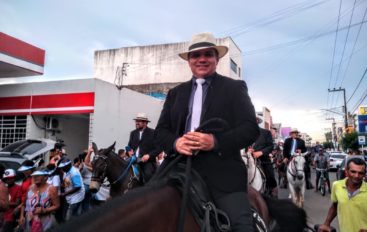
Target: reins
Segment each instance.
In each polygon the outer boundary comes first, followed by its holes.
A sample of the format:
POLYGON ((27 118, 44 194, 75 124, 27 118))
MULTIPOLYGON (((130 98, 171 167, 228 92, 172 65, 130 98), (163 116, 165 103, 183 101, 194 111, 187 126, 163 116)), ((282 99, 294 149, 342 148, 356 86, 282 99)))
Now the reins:
POLYGON ((132 165, 137 159, 135 155, 133 155, 130 159, 130 160, 126 168, 125 169, 116 180, 111 183, 114 184, 115 184, 122 179, 127 175, 129 169, 132 165))
POLYGON ((292 172, 291 173, 289 169, 287 169, 288 173, 292 176, 295 181, 297 172, 304 172, 303 168, 302 170, 297 169, 294 164, 296 156, 297 156, 299 155, 295 155, 295 157, 294 155, 290 163, 288 164, 292 166, 289 168, 293 170, 292 171, 295 171, 295 174, 292 173, 292 172), (293 166, 293 169, 292 168, 293 166))

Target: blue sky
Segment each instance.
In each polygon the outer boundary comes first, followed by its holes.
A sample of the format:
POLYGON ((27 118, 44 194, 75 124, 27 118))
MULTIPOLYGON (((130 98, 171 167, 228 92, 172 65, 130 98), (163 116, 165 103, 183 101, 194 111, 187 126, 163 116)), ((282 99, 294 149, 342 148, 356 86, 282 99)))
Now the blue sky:
MULTIPOLYGON (((56 1, 44 0, 22 1, 1 0, 0 5, 0 31, 30 43, 46 50, 46 60, 44 76, 21 79, 22 81, 37 80, 48 80, 93 77, 93 52, 97 50, 133 46, 188 41, 194 33, 211 31, 216 37, 231 36, 243 52, 243 76, 247 83, 255 108, 259 110, 266 105, 272 112, 274 122, 280 122, 285 126, 296 127, 303 132, 307 132, 315 139, 321 139, 325 128, 330 127, 332 121, 326 121, 325 117, 335 117, 338 122, 343 119, 337 114, 326 114, 321 109, 339 107, 343 104, 341 95, 336 93, 328 93, 327 88, 347 88, 347 100, 352 94, 367 67, 367 23, 350 27, 349 34, 347 29, 341 30, 337 35, 336 45, 334 47, 340 1, 334 0, 263 0, 251 1, 247 0, 225 1, 212 0, 200 1, 196 0, 176 1, 159 0, 153 1, 124 1, 110 0, 98 1, 72 0, 56 1), (277 49, 272 50, 274 45, 279 45, 277 49), (360 29, 359 38, 355 39, 360 29), (323 36, 317 36, 321 33, 327 34, 323 36)), ((342 0, 339 28, 347 28, 349 24, 353 25, 362 21, 367 7, 367 0, 342 0)), ((367 77, 365 77, 348 104, 348 108, 352 109, 366 92, 367 86, 367 77)), ((0 85, 14 80, 0 79, 0 85)), ((366 98, 363 105, 367 104, 366 98)))

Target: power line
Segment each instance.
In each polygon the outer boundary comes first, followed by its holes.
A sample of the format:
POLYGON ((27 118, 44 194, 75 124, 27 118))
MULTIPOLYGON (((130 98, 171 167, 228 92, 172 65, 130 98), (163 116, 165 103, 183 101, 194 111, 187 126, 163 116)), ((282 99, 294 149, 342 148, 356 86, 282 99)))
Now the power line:
POLYGON ((333 50, 332 61, 329 80, 329 86, 328 88, 332 87, 330 86, 332 78, 333 70, 335 55, 337 41, 337 37, 339 30, 340 16, 341 12, 342 0, 340 0, 338 15, 337 24, 337 30, 336 28, 335 32, 334 49, 333 50))
POLYGON ((342 52, 342 55, 338 66, 338 70, 336 75, 336 79, 335 82, 334 87, 336 87, 340 71, 342 64, 342 63, 344 56, 345 50, 349 35, 351 23, 352 23, 352 20, 354 13, 356 2, 358 0, 355 0, 354 3, 351 15, 349 22, 347 33, 344 44, 342 52))
POLYGON ((356 91, 360 85, 360 84, 366 75, 367 71, 367 68, 366 68, 363 75, 362 76, 359 82, 353 92, 349 99, 348 98, 347 103, 349 103, 349 102, 354 95, 356 91))
POLYGON ((355 112, 357 109, 363 102, 366 98, 367 96, 367 88, 366 90, 363 94, 362 96, 357 102, 353 108, 352 112, 355 112))
MULTIPOLYGON (((329 80, 328 90, 329 89, 331 88, 331 82, 333 74, 334 63, 335 57, 336 48, 338 32, 339 30, 340 16, 341 12, 342 0, 340 0, 338 15, 337 22, 337 28, 335 32, 335 37, 333 51, 331 65, 329 80)), ((330 93, 331 92, 328 92, 327 103, 327 105, 329 105, 330 93)))
MULTIPOLYGON (((345 79, 347 72, 349 68, 352 56, 352 54, 353 54, 359 37, 363 24, 360 25, 355 41, 354 42, 354 43, 351 54, 351 56, 349 57, 347 65, 342 79, 341 84, 342 85, 345 79)), ((367 14, 367 6, 363 16, 362 21, 364 20, 367 14)))
POLYGON ((363 21, 357 23, 351 24, 353 25, 343 27, 336 30, 329 31, 321 33, 320 34, 311 36, 296 40, 278 44, 263 48, 251 50, 243 53, 245 54, 242 55, 254 55, 254 54, 266 52, 274 50, 281 49, 285 47, 294 46, 302 42, 306 42, 312 40, 325 36, 329 35, 330 34, 348 29, 350 26, 350 28, 363 24, 367 22, 367 20, 363 20, 363 21))

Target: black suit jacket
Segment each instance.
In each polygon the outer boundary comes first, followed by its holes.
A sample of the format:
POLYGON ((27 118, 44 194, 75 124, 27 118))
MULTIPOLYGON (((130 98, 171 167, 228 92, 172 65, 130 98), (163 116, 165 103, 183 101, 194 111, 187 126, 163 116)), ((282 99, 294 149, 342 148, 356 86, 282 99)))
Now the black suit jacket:
MULTIPOLYGON (((284 157, 289 159, 291 157, 292 141, 293 139, 290 137, 285 140, 284 145, 283 155, 284 157)), ((301 149, 302 154, 303 153, 307 151, 304 140, 300 139, 301 138, 296 138, 296 149, 301 149)))
POLYGON ((128 144, 136 153, 136 151, 139 146, 139 152, 138 157, 142 157, 143 155, 148 154, 150 155, 149 161, 154 162, 156 157, 159 153, 159 152, 155 146, 154 139, 154 131, 155 130, 148 127, 146 128, 145 128, 142 134, 141 140, 139 142, 139 131, 138 129, 131 131, 129 140, 128 144))
MULTIPOLYGON (((220 118, 229 123, 229 129, 224 132, 214 134, 217 142, 215 151, 201 151, 198 155, 193 157, 193 167, 202 177, 207 184, 214 197, 219 197, 220 193, 243 191, 247 191, 247 171, 240 154, 240 149, 244 148, 250 145, 255 141, 259 134, 259 129, 256 120, 254 108, 248 95, 247 91, 247 87, 244 81, 238 81, 222 76, 218 74, 214 74, 203 105, 201 117, 201 123, 212 118, 220 118)), ((169 91, 156 128, 155 133, 157 141, 170 156, 175 153, 174 146, 175 141, 184 134, 189 102, 192 86, 191 80, 177 86, 169 91)))
POLYGON ((263 153, 263 155, 258 158, 263 162, 267 163, 270 162, 269 154, 271 153, 274 147, 273 139, 270 131, 262 128, 260 128, 260 135, 255 142, 254 146, 253 147, 255 151, 262 151, 263 153))

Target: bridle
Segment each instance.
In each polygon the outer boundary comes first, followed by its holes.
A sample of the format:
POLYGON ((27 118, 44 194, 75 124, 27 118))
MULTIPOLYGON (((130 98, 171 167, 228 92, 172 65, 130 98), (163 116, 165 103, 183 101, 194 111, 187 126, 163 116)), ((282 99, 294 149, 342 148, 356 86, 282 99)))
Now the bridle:
MULTIPOLYGON (((96 155, 93 162, 94 162, 99 159, 103 159, 103 163, 104 163, 102 171, 102 175, 99 177, 92 176, 91 179, 92 180, 96 180, 102 183, 106 176, 106 172, 108 164, 107 163, 108 157, 104 155, 96 155)), ((129 170, 132 165, 136 160, 136 158, 135 156, 132 156, 127 166, 123 171, 118 177, 116 180, 110 182, 112 186, 114 184, 115 184, 120 181, 125 179, 124 178, 127 176, 129 170), (133 158, 134 157, 135 157, 135 159, 133 158)), ((132 174, 127 184, 127 189, 131 189, 133 181, 137 178, 133 175, 132 174)))
POLYGON ((102 183, 103 183, 104 179, 106 178, 106 174, 107 166, 108 166, 107 161, 108 157, 104 155, 95 155, 93 162, 94 163, 99 159, 103 159, 103 164, 102 175, 98 177, 94 176, 94 171, 91 178, 92 181, 96 181, 102 183))
POLYGON ((303 172, 304 174, 304 169, 297 169, 295 163, 296 156, 297 157, 303 157, 299 154, 294 154, 292 158, 290 162, 289 161, 290 169, 288 169, 288 173, 294 178, 292 179, 296 179, 296 176, 298 172, 303 172))

